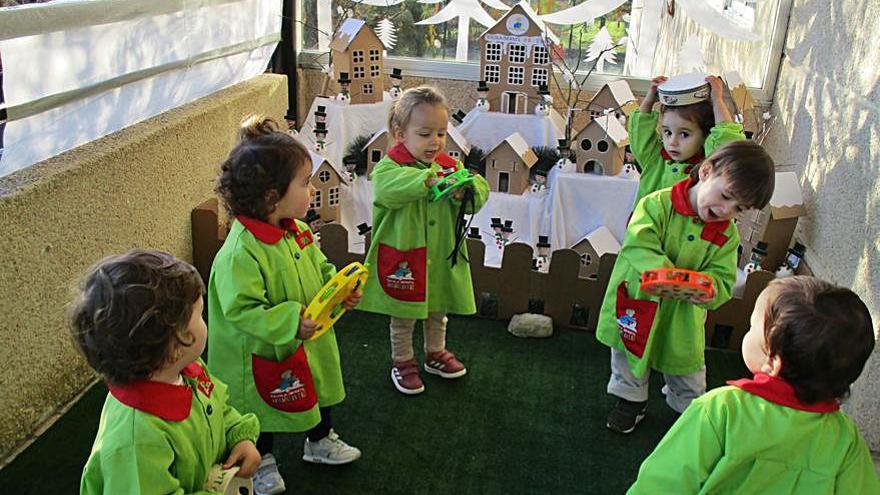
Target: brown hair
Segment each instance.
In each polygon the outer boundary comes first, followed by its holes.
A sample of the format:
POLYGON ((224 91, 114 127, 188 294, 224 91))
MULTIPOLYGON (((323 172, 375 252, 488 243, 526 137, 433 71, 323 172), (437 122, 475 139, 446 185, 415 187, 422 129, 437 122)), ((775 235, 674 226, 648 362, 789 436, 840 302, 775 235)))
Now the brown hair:
POLYGON ((875 345, 875 337, 870 313, 859 297, 849 289, 838 287, 815 277, 795 276, 771 281, 764 322, 764 335, 770 357, 779 357, 782 363, 780 376, 793 386, 797 396, 802 402, 811 403, 842 398, 848 394, 850 385, 859 377, 875 345))
POLYGON ((92 267, 80 284, 78 294, 71 306, 69 317, 71 335, 76 346, 93 368, 111 383, 119 385, 145 379, 170 361, 174 346, 190 346, 194 342, 183 337, 196 302, 204 293, 204 284, 195 268, 165 252, 157 251, 133 250, 123 254, 105 258, 92 267))
POLYGON ((661 116, 667 113, 676 113, 683 119, 697 124, 703 133, 703 138, 706 139, 715 125, 715 121, 714 110, 712 104, 708 100, 688 105, 680 106, 672 106, 660 105, 660 112, 661 116))
POLYGON ((419 105, 426 104, 434 106, 439 106, 448 111, 448 106, 445 97, 436 88, 429 86, 419 86, 419 87, 407 89, 394 104, 389 112, 388 125, 388 131, 391 136, 396 128, 405 129, 408 124, 414 109, 419 105))
POLYGON ((272 190, 276 191, 279 198, 284 195, 300 167, 311 167, 311 157, 308 151, 290 135, 281 131, 276 121, 266 117, 254 116, 244 120, 239 133, 239 142, 230 153, 228 158, 221 164, 221 170, 215 189, 222 201, 227 212, 232 216, 241 215, 260 220, 266 221, 274 206, 267 199, 267 194, 272 190))
POLYGON ((762 209, 768 204, 775 188, 775 165, 773 160, 763 148, 752 140, 740 140, 727 143, 718 148, 697 167, 692 168, 691 177, 695 182, 699 181, 699 169, 707 165, 712 175, 720 173, 729 181, 729 191, 743 207, 762 209))

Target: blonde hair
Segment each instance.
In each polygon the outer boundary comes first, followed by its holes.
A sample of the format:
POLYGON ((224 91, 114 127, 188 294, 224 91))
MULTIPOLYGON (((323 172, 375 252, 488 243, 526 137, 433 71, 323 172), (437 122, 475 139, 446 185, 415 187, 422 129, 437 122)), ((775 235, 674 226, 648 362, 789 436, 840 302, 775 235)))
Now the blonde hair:
POLYGON ((276 120, 270 117, 263 115, 250 115, 241 121, 238 136, 239 142, 255 138, 261 136, 269 135, 276 132, 283 132, 282 128, 276 120))
POLYGON ((448 107, 445 97, 436 88, 429 86, 419 86, 419 87, 407 89, 393 105, 390 112, 388 122, 388 131, 391 135, 396 128, 405 129, 408 124, 414 110, 418 105, 425 104, 433 106, 439 106, 448 111, 448 107))

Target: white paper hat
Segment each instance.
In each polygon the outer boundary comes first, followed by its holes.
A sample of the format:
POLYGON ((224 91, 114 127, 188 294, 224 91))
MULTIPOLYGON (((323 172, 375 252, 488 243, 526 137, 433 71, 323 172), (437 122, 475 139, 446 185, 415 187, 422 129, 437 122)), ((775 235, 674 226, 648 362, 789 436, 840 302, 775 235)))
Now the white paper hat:
POLYGON ((658 96, 661 103, 666 106, 682 106, 694 104, 708 99, 710 95, 710 88, 709 83, 705 81, 706 75, 701 73, 691 73, 672 77, 657 87, 658 96))

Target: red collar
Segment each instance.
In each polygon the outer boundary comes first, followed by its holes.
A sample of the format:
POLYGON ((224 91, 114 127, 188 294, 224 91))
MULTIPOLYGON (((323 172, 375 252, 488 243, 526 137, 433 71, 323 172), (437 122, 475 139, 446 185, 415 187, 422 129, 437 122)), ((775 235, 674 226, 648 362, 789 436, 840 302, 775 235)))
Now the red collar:
POLYGON ((834 412, 839 409, 839 404, 836 400, 807 404, 802 402, 798 399, 792 386, 782 378, 775 377, 762 373, 756 373, 753 379, 744 379, 727 381, 727 384, 734 386, 754 395, 761 397, 771 402, 787 407, 810 412, 825 413, 834 412))
MULTIPOLYGON (((671 199, 674 210, 681 215, 694 218, 694 222, 700 222, 699 217, 690 204, 688 193, 690 188, 694 185, 693 179, 689 177, 672 186, 671 193, 671 199)), ((700 235, 702 240, 706 240, 718 246, 723 246, 729 238, 724 233, 730 222, 728 219, 723 221, 705 223, 700 235)))
POLYGON ((287 218, 280 220, 281 228, 276 227, 266 222, 248 217, 240 215, 235 217, 250 233, 260 241, 267 244, 274 244, 280 241, 284 237, 290 237, 291 231, 294 235, 294 238, 301 250, 313 242, 311 232, 307 230, 303 231, 299 230, 294 219, 287 218))
MULTIPOLYGON (((406 165, 418 162, 418 161, 408 150, 403 143, 398 143, 388 152, 388 156, 395 162, 402 165, 406 165)), ((457 162, 443 151, 433 161, 443 168, 455 167, 457 162)))
MULTIPOLYGON (((687 163, 691 165, 696 165, 702 162, 705 158, 703 152, 699 151, 698 153, 694 155, 685 162, 678 162, 681 163, 687 163)), ((666 148, 661 148, 660 154, 663 159, 667 161, 674 161, 673 159, 665 149, 666 148)), ((684 170, 685 173, 689 173, 691 167, 686 167, 684 170)))
MULTIPOLYGON (((187 384, 177 385, 147 380, 143 380, 130 383, 123 386, 108 385, 109 392, 120 402, 133 408, 161 418, 165 420, 178 422, 187 419, 190 413, 193 395, 193 390, 187 384)), ((183 376, 197 379, 197 387, 206 397, 210 397, 214 385, 207 373, 198 363, 194 362, 180 371, 183 376)))

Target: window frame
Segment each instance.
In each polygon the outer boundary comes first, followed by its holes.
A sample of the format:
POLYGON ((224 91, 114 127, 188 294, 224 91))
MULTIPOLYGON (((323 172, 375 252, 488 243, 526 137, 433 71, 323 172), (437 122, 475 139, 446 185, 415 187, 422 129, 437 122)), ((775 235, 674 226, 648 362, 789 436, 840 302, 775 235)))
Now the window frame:
POLYGON ((496 64, 486 64, 484 68, 483 75, 485 80, 487 84, 500 84, 501 80, 501 66, 496 64), (491 80, 488 75, 489 73, 489 68, 493 68, 494 75, 497 79, 491 80))
MULTIPOLYGON (((479 61, 469 62, 460 62, 421 58, 386 55, 383 72, 390 75, 392 67, 400 68, 407 76, 480 82, 483 70, 479 61)), ((771 32, 770 53, 764 72, 762 87, 748 87, 759 106, 768 106, 772 101, 781 64, 785 41, 793 0, 782 0, 776 15, 774 28, 771 32)), ((626 80, 636 95, 644 95, 650 87, 650 78, 612 74, 595 73, 589 77, 583 86, 583 90, 594 92, 602 88, 605 84, 619 80, 626 80)), ((320 70, 329 64, 329 52, 302 48, 303 29, 296 29, 294 41, 300 67, 320 70)), ((297 2, 297 21, 301 20, 303 9, 301 3, 297 2)), ((586 75, 589 69, 583 67, 577 72, 578 76, 586 75)), ((555 77, 561 77, 558 70, 554 68, 555 77)))

